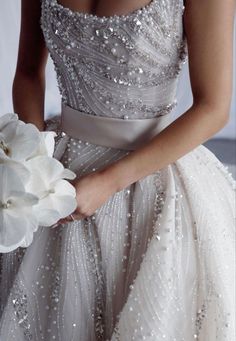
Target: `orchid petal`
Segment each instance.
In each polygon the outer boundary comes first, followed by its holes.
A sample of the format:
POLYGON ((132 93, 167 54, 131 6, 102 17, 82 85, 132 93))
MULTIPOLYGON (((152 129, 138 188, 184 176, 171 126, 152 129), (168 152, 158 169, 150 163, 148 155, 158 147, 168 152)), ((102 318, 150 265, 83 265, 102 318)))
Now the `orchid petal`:
POLYGON ((56 208, 60 215, 60 218, 63 218, 69 215, 74 212, 77 207, 77 203, 76 199, 71 196, 67 196, 66 195, 62 196, 54 196, 53 199, 54 203, 54 207, 56 208))
POLYGON ((74 174, 72 171, 68 170, 69 171, 64 173, 65 169, 61 162, 54 158, 51 158, 47 156, 39 156, 29 160, 26 162, 26 166, 28 167, 31 172, 35 172, 37 169, 37 173, 44 179, 45 183, 48 183, 53 182, 63 177, 64 174, 70 176, 74 174))
POLYGON ((76 174, 74 172, 69 169, 65 168, 62 172, 61 174, 61 178, 69 179, 72 180, 76 178, 76 174))
POLYGON ((0 118, 0 131, 10 123, 11 121, 16 120, 18 119, 18 115, 14 113, 9 113, 2 115, 0 118))
MULTIPOLYGON (((22 183, 26 184, 29 180, 30 176, 30 172, 29 171, 22 163, 15 161, 12 160, 8 158, 6 159, 1 159, 1 156, 0 159, 0 165, 3 164, 7 165, 9 167, 15 171, 19 177, 21 179, 22 183)), ((1 149, 0 151, 1 153, 1 149)))
POLYGON ((45 207, 47 206, 41 205, 37 207, 37 205, 33 207, 35 208, 34 209, 35 215, 37 216, 38 222, 40 226, 50 226, 54 224, 59 221, 61 217, 57 210, 49 209, 45 207))
POLYGON ((42 131, 43 142, 44 140, 45 149, 47 153, 48 156, 52 157, 54 152, 55 144, 55 137, 57 136, 56 132, 52 131, 48 132, 44 131, 43 133, 42 131))
POLYGON ((47 156, 52 157, 54 152, 55 144, 55 137, 57 136, 56 132, 52 131, 49 132, 43 131, 41 132, 40 133, 40 141, 39 146, 35 152, 27 159, 30 159, 34 157, 42 155, 43 156, 47 156))
MULTIPOLYGON (((31 170, 31 174, 29 180, 29 181, 26 185, 26 191, 31 193, 37 196, 41 199, 45 194, 48 190, 49 186, 48 182, 46 182, 42 175, 34 169, 35 170, 31 170)), ((30 168, 29 169, 30 171, 30 168)))
POLYGON ((26 124, 22 123, 19 121, 12 121, 1 131, 1 135, 4 142, 9 150, 9 155, 6 155, 10 158, 17 161, 22 161, 26 159, 31 155, 38 146, 40 141, 40 136, 39 131, 36 126, 30 123, 26 124))
POLYGON ((7 212, 3 212, 3 210, 0 210, 0 227, 1 225, 0 234, 0 249, 1 251, 1 247, 8 248, 12 247, 13 245, 14 249, 16 245, 20 245, 21 241, 24 239, 26 231, 27 220, 27 216, 24 216, 23 214, 19 217, 18 215, 12 214, 11 210, 10 209, 6 209, 7 212))
POLYGON ((74 197, 76 196, 76 190, 74 186, 66 180, 60 179, 55 182, 53 188, 55 191, 56 195, 70 195, 74 197))
POLYGON ((25 238, 29 240, 27 234, 37 229, 36 220, 32 213, 33 213, 32 206, 38 203, 38 198, 30 193, 26 193, 23 183, 17 174, 12 168, 5 164, 0 164, 0 252, 9 252, 21 245, 21 243, 25 238))
POLYGON ((8 166, 4 164, 0 164, 0 201, 4 201, 7 200, 10 194, 12 189, 19 192, 25 192, 24 186, 21 180, 15 171, 8 166))
POLYGON ((38 197, 30 193, 17 192, 15 190, 10 193, 9 198, 11 200, 12 204, 12 206, 17 208, 21 207, 32 206, 37 204, 39 200, 38 197))

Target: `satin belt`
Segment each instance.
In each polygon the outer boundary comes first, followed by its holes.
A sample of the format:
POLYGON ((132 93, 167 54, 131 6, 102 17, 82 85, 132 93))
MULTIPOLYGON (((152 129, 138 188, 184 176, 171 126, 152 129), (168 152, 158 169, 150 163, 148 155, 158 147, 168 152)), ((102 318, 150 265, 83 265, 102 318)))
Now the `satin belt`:
POLYGON ((127 119, 104 117, 92 115, 72 108, 62 103, 61 118, 61 128, 66 134, 74 138, 89 142, 93 144, 114 148, 129 150, 134 150, 140 147, 150 140, 172 122, 170 113, 155 118, 135 119, 127 119))

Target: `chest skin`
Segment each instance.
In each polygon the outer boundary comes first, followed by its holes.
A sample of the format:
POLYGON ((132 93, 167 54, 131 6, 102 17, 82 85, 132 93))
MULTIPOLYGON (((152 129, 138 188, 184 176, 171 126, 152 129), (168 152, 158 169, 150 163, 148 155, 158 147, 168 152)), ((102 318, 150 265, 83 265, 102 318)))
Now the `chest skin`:
POLYGON ((57 2, 62 5, 71 9, 71 10, 83 13, 89 13, 100 16, 112 16, 116 14, 119 15, 127 14, 145 6, 153 0, 121 0, 117 1, 113 0, 102 0, 98 1, 94 0, 60 0, 57 2))

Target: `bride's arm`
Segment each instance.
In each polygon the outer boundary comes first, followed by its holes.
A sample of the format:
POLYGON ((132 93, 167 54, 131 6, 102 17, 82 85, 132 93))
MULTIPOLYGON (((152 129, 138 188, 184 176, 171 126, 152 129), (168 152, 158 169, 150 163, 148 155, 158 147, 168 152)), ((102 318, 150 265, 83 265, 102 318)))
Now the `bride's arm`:
POLYGON ((106 179, 110 178, 111 182, 115 183, 118 191, 124 188, 130 184, 164 167, 173 162, 207 140, 224 127, 229 119, 229 114, 232 91, 233 27, 235 4, 235 0, 186 0, 186 7, 184 17, 184 22, 189 52, 189 61, 191 85, 194 99, 192 107, 144 146, 138 149, 104 169, 106 179))
POLYGON ((48 55, 40 25, 41 1, 39 0, 21 0, 21 26, 17 65, 12 90, 14 111, 19 115, 19 118, 27 123, 34 123, 40 130, 44 130, 44 105, 45 83, 45 67, 48 55))

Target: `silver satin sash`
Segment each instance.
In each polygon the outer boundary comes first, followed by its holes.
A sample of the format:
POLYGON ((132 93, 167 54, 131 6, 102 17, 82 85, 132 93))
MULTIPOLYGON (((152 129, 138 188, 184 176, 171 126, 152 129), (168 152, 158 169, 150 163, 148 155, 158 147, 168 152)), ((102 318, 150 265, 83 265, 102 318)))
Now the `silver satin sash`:
POLYGON ((72 108, 62 103, 61 106, 61 128, 66 134, 74 138, 89 142, 93 144, 114 148, 129 150, 134 150, 140 147, 149 141, 171 123, 172 119, 172 115, 169 113, 159 117, 140 119, 127 119, 104 117, 92 115, 72 108))

